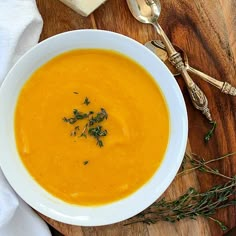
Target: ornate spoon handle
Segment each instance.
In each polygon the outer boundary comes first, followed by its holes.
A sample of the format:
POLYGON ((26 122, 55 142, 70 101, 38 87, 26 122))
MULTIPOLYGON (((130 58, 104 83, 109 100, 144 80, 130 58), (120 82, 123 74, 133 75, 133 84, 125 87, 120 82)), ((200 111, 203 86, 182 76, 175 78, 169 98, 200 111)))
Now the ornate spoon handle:
POLYGON ((190 72, 194 74, 199 76, 200 77, 205 81, 211 84, 221 90, 222 93, 228 94, 234 96, 236 96, 236 88, 231 85, 230 83, 226 82, 224 82, 217 80, 210 76, 200 71, 189 66, 188 65, 187 70, 190 72))
POLYGON ((210 111, 208 107, 208 101, 205 95, 201 89, 196 85, 189 75, 183 62, 181 55, 174 48, 172 44, 163 30, 160 25, 156 22, 152 22, 153 25, 160 36, 162 41, 164 44, 169 57, 170 62, 171 62, 181 74, 183 77, 187 86, 190 97, 195 108, 201 111, 205 116, 208 120, 212 121, 212 119, 210 111))
POLYGON ((180 53, 176 52, 176 54, 174 54, 169 58, 170 62, 174 65, 181 74, 185 81, 187 86, 190 97, 195 108, 201 111, 206 117, 209 121, 212 121, 212 119, 210 111, 208 107, 208 102, 207 98, 203 92, 193 81, 189 75, 184 64, 181 56, 180 53))
MULTIPOLYGON (((187 84, 189 94, 193 104, 194 105, 196 109, 200 110, 206 117, 209 121, 212 121, 212 119, 210 111, 208 107, 208 101, 205 95, 199 87, 194 83, 190 85, 187 84)), ((189 81, 189 78, 190 78, 191 79, 188 74, 186 71, 186 69, 184 69, 181 74, 182 74, 183 77, 185 77, 187 78, 184 79, 189 81)))

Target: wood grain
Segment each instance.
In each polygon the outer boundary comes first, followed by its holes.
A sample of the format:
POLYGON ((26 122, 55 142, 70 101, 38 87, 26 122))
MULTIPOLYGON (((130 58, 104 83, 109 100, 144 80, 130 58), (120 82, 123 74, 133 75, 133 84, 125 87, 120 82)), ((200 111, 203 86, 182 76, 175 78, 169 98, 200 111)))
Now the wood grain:
POLYGON ((226 0, 220 0, 220 3, 222 8, 222 12, 224 16, 225 21, 228 35, 229 39, 229 44, 231 48, 234 55, 234 58, 236 58, 236 35, 235 31, 236 19, 235 8, 236 10, 236 1, 234 0, 230 0, 224 1, 226 0))
MULTIPOLYGON (((159 22, 172 41, 186 51, 191 65, 219 80, 231 82, 236 87, 236 69, 235 65, 236 51, 236 0, 200 0, 196 1, 182 0, 161 0, 162 10, 159 22)), ((77 14, 57 0, 37 0, 39 10, 44 20, 44 26, 40 41, 64 31, 87 28, 95 28, 113 31, 126 35, 142 43, 152 39, 158 38, 152 27, 138 22, 132 17, 124 0, 109 0, 91 15, 85 18, 77 14)), ((189 118, 189 136, 188 149, 206 158, 207 160, 229 152, 236 151, 236 98, 221 94, 220 91, 196 77, 191 76, 207 95, 213 117, 217 122, 216 134, 208 144, 204 143, 203 136, 210 128, 209 124, 200 113, 193 108, 186 88, 181 77, 177 78, 185 99, 189 118)), ((210 235, 215 236, 223 234, 220 228, 213 223, 201 218, 196 221, 188 220, 183 220, 175 224, 163 222, 148 226, 141 223, 124 227, 123 222, 112 225, 100 227, 79 227, 63 224, 43 216, 42 217, 66 236, 93 236, 140 235, 144 236, 173 235, 210 235)), ((176 178, 164 194, 169 199, 174 199, 191 186, 197 187, 200 191, 204 191, 213 185, 223 181, 222 179, 207 175, 202 175, 197 172, 190 175, 176 178)), ((232 207, 217 212, 216 217, 224 221, 229 228, 236 226, 236 207, 232 207)), ((219 162, 214 165, 227 175, 236 175, 236 157, 219 162)))

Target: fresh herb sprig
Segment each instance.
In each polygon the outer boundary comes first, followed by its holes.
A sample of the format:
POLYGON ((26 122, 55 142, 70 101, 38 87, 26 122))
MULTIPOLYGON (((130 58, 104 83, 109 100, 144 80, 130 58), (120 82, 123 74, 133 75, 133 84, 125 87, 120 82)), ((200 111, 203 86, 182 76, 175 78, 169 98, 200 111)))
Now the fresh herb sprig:
POLYGON ((187 153, 186 152, 184 157, 186 164, 188 161, 191 165, 191 168, 185 169, 185 168, 177 174, 177 176, 181 175, 186 174, 195 170, 197 170, 204 173, 207 173, 220 176, 227 179, 232 179, 232 178, 227 176, 220 173, 218 169, 215 169, 210 166, 210 164, 215 162, 220 161, 226 158, 236 155, 236 152, 232 152, 217 158, 212 159, 208 161, 194 153, 191 153, 191 155, 187 153))
POLYGON ((206 143, 210 140, 214 133, 216 128, 216 123, 217 125, 216 121, 210 121, 210 124, 213 126, 211 128, 204 137, 204 140, 206 143))
POLYGON ((228 229, 226 225, 221 221, 213 217, 217 210, 228 207, 229 206, 236 205, 236 199, 231 197, 234 197, 236 193, 236 176, 231 177, 223 174, 217 169, 212 168, 210 164, 214 162, 219 161, 231 156, 236 155, 236 151, 217 158, 207 161, 200 157, 195 154, 190 155, 188 154, 185 155, 185 162, 189 162, 192 166, 190 168, 182 170, 178 175, 186 174, 192 171, 197 170, 203 173, 213 174, 227 179, 227 181, 225 184, 217 185, 204 192, 201 193, 192 187, 187 190, 186 193, 179 197, 173 201, 168 201, 164 198, 156 202, 148 208, 134 217, 127 221, 126 225, 141 222, 149 224, 153 224, 159 221, 167 221, 173 223, 185 218, 192 219, 196 219, 199 215, 213 221, 219 225, 223 231, 228 229))
POLYGON ((173 223, 185 218, 196 219, 199 215, 214 221, 220 226, 222 230, 227 230, 227 226, 222 222, 212 217, 216 212, 216 210, 227 207, 231 205, 236 205, 236 200, 230 200, 230 197, 236 193, 236 177, 235 177, 223 185, 218 185, 210 189, 206 192, 200 193, 193 188, 189 188, 186 193, 181 196, 173 201, 168 201, 163 198, 154 204, 146 210, 130 220, 127 224, 141 222, 149 224, 153 224, 159 221, 165 221, 173 223))

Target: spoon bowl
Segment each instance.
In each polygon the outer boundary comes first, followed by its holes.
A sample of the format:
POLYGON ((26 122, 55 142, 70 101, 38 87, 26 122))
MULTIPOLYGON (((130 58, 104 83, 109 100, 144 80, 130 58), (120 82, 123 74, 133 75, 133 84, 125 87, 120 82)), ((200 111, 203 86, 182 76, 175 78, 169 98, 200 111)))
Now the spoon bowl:
POLYGON ((152 24, 152 22, 156 22, 160 15, 161 9, 161 5, 159 1, 160 0, 152 0, 154 1, 146 0, 147 1, 141 0, 138 0, 134 1, 127 1, 127 2, 129 9, 132 9, 133 15, 137 20, 143 23, 148 24, 152 24), (153 10, 150 6, 150 5, 153 1, 155 3, 155 7, 153 10))
MULTIPOLYGON (((168 68, 172 73, 175 76, 181 75, 181 74, 169 61, 167 52, 164 44, 159 40, 151 40, 144 44, 144 45, 160 58, 166 65, 168 68)), ((174 47, 177 52, 180 53, 180 54, 183 59, 184 64, 187 70, 191 72, 191 68, 192 69, 189 64, 187 54, 181 48, 176 45, 173 44, 174 47)))
POLYGON ((167 52, 163 43, 159 40, 153 40, 145 43, 144 45, 150 50, 163 61, 168 68, 174 76, 178 76, 182 74, 173 66, 169 60, 167 52))

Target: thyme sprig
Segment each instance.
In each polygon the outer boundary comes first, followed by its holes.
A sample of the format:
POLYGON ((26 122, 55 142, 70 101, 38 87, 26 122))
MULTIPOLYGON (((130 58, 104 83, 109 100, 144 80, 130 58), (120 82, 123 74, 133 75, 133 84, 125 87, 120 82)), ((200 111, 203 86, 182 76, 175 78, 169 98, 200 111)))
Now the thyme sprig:
POLYGON ((204 137, 204 140, 206 143, 210 140, 214 133, 216 128, 216 123, 217 125, 216 121, 210 121, 210 124, 212 124, 212 127, 211 128, 204 137))
POLYGON ((195 154, 190 155, 185 153, 185 162, 189 162, 191 166, 190 168, 182 170, 178 175, 186 174, 194 170, 197 170, 203 173, 213 174, 227 179, 227 182, 223 184, 217 185, 204 192, 200 193, 194 188, 189 188, 186 193, 182 195, 173 201, 168 201, 164 198, 156 202, 148 208, 134 217, 127 221, 126 225, 141 222, 149 224, 153 224, 159 221, 167 221, 173 223, 185 218, 191 219, 195 219, 199 216, 206 218, 213 221, 219 225, 223 231, 227 230, 227 226, 221 221, 213 217, 217 210, 228 207, 229 206, 236 205, 236 199, 231 197, 234 197, 236 193, 236 176, 231 177, 223 174, 217 169, 212 168, 210 164, 217 161, 220 161, 231 156, 236 155, 236 151, 217 158, 207 161, 195 154))
POLYGON ((219 185, 212 188, 205 192, 200 193, 193 188, 189 188, 186 193, 181 196, 173 201, 168 201, 163 198, 141 213, 137 216, 131 219, 127 224, 141 222, 149 224, 153 224, 159 221, 167 221, 173 223, 185 218, 194 219, 199 216, 202 216, 209 219, 214 221, 220 226, 222 230, 227 230, 227 226, 222 222, 212 217, 216 212, 216 210, 227 207, 231 205, 236 205, 236 200, 230 200, 230 196, 235 195, 236 191, 236 177, 231 178, 233 179, 223 185, 219 185))
POLYGON ((198 170, 205 173, 208 173, 220 176, 227 179, 232 179, 232 178, 227 176, 220 173, 218 169, 215 169, 209 166, 209 164, 222 160, 231 156, 236 155, 236 152, 231 152, 233 153, 229 153, 217 158, 212 159, 208 161, 194 153, 191 154, 185 153, 185 158, 184 156, 185 162, 190 162, 190 163, 192 167, 187 169, 184 168, 184 169, 177 174, 177 176, 181 175, 186 174, 195 170, 198 170))

